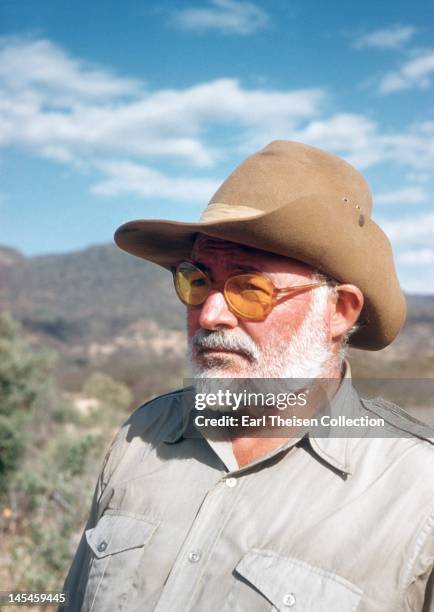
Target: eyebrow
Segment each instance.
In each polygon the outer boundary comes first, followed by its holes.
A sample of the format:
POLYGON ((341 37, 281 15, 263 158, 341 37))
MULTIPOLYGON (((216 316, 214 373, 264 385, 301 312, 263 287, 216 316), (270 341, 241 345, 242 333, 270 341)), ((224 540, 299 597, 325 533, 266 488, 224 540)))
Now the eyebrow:
MULTIPOLYGON (((250 264, 237 264, 233 266, 233 270, 237 270, 249 272, 249 271, 253 271, 261 273, 262 271, 258 268, 250 264)), ((192 262, 204 271, 209 272, 211 272, 211 269, 200 261, 201 260, 192 260, 192 262)))

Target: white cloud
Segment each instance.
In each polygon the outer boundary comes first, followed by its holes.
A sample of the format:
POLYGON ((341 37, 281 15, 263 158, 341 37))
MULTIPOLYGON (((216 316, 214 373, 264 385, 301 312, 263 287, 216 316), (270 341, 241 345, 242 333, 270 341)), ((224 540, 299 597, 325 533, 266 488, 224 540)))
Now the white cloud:
POLYGON ((123 160, 108 160, 96 163, 96 167, 105 174, 106 178, 92 187, 93 193, 104 196, 117 196, 130 193, 146 199, 163 199, 179 201, 206 203, 217 189, 219 181, 207 178, 179 178, 166 175, 146 166, 123 160))
POLYGON ((400 277, 404 288, 407 292, 424 293, 434 293, 434 251, 433 246, 434 224, 434 213, 416 215, 408 215, 393 219, 384 219, 379 222, 380 226, 391 240, 398 265, 399 263, 400 277))
POLYGON ((423 249, 417 249, 405 251, 400 254, 397 259, 401 264, 420 266, 430 265, 434 264, 434 249, 427 248, 423 249))
POLYGON ((173 23, 179 27, 190 31, 203 32, 211 30, 215 30, 228 34, 238 34, 245 35, 252 34, 258 30, 266 27, 269 22, 268 14, 262 9, 250 2, 235 0, 210 0, 208 8, 191 8, 176 11, 172 18, 173 23))
POLYGON ((129 79, 120 79, 103 70, 89 70, 86 65, 69 57, 54 45, 46 41, 15 41, 0 48, 0 146, 17 146, 32 152, 58 161, 78 163, 90 156, 101 155, 177 159, 199 167, 213 166, 220 155, 214 146, 205 144, 205 136, 209 129, 224 125, 238 128, 237 138, 243 140, 243 133, 284 127, 288 129, 300 120, 315 116, 324 102, 325 93, 317 89, 272 91, 257 89, 244 89, 237 79, 220 79, 182 89, 146 91, 143 83, 129 79))
MULTIPOLYGON (((387 163, 397 165, 400 172, 431 175, 434 167, 434 123, 428 121, 393 132, 384 132, 376 121, 361 114, 348 113, 326 114, 327 92, 317 88, 298 90, 247 89, 236 79, 223 78, 178 89, 151 90, 142 82, 117 76, 108 70, 88 65, 70 56, 49 41, 9 40, 0 45, 0 147, 13 147, 81 169, 98 170, 106 175, 95 187, 96 193, 105 194, 125 191, 128 179, 134 193, 147 197, 143 187, 139 187, 134 168, 151 170, 152 165, 164 163, 167 181, 173 173, 175 189, 184 189, 176 177, 182 172, 187 176, 191 168, 213 168, 235 156, 250 152, 275 138, 286 138, 309 143, 336 152, 361 169, 387 163), (112 164, 113 158, 126 164, 116 174, 112 164), (67 77, 62 79, 62 69, 67 77)), ((423 196, 412 186, 413 192, 405 196, 413 201, 423 196)), ((153 184, 163 181, 161 176, 152 175, 153 184)), ((163 189, 170 199, 172 192, 167 185, 163 189)), ((199 181, 199 190, 209 186, 199 181)), ((202 199, 203 191, 199 191, 196 199, 202 199)))
POLYGON ((405 26, 399 25, 392 25, 390 27, 373 31, 360 36, 354 42, 353 47, 361 49, 365 48, 388 49, 396 49, 401 47, 411 39, 416 32, 416 27, 409 25, 405 26))
POLYGON ((419 89, 428 89, 431 85, 431 77, 434 72, 434 50, 425 50, 405 63, 396 71, 387 73, 381 80, 379 86, 380 93, 384 94, 388 94, 412 88, 419 89))
POLYGON ((428 195, 426 191, 419 186, 410 186, 390 192, 379 194, 373 200, 378 204, 416 204, 423 203, 428 201, 428 195))
POLYGON ((382 133, 378 124, 374 121, 362 115, 347 113, 341 113, 322 119, 314 119, 308 123, 303 128, 292 131, 288 137, 336 152, 359 169, 365 169, 379 164, 390 163, 400 165, 412 170, 432 172, 434 165, 434 133, 424 124, 416 124, 409 127, 406 131, 382 133))
POLYGON ((75 96, 79 96, 81 100, 97 100, 135 94, 141 89, 141 84, 138 80, 119 77, 107 70, 102 70, 86 63, 72 59, 61 49, 47 39, 29 40, 2 38, 0 42, 0 82, 7 83, 9 89, 13 92, 27 92, 27 103, 46 102, 50 101, 51 96, 56 96, 56 101, 59 105, 66 104, 75 96))
POLYGON ((414 183, 424 184, 430 181, 432 177, 430 173, 428 172, 420 172, 414 171, 416 172, 409 172, 406 176, 405 178, 410 181, 414 183))
POLYGON ((360 168, 365 168, 378 162, 383 154, 373 145, 378 136, 378 128, 375 122, 361 115, 346 113, 340 113, 324 119, 313 120, 305 127, 294 132, 291 137, 296 140, 341 153, 349 161, 360 168))
POLYGON ((430 213, 425 215, 411 216, 407 216, 391 220, 384 220, 380 222, 380 226, 384 229, 389 238, 397 244, 405 244, 411 243, 415 245, 419 248, 427 247, 428 248, 432 247, 434 231, 434 213, 430 213))

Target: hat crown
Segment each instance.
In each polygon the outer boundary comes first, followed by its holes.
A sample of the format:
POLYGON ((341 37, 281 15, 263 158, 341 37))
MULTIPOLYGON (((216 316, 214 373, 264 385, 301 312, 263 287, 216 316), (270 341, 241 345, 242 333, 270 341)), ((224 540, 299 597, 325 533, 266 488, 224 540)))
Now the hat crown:
POLYGON ((258 152, 250 156, 237 167, 222 184, 211 199, 209 205, 215 209, 219 203, 229 207, 247 207, 251 211, 255 209, 260 213, 269 212, 305 196, 334 196, 338 202, 358 207, 367 217, 371 215, 372 199, 369 187, 362 175, 350 164, 338 157, 314 147, 291 141, 275 140, 258 152))

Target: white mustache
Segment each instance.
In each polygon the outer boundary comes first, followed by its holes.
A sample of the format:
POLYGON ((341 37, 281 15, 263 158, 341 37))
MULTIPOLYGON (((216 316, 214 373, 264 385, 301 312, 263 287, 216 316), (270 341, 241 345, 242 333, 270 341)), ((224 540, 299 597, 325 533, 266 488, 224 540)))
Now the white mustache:
POLYGON ((250 337, 239 332, 224 330, 211 331, 213 330, 198 329, 193 336, 191 340, 191 345, 203 349, 212 349, 234 351, 242 352, 251 362, 258 363, 260 359, 260 351, 254 342, 250 337))

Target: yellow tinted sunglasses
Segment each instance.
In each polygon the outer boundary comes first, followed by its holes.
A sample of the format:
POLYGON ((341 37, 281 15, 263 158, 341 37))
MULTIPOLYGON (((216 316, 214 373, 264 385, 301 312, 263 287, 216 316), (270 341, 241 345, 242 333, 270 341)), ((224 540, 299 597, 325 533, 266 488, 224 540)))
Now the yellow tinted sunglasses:
MULTIPOLYGON (((223 293, 229 308, 236 316, 246 320, 255 321, 261 321, 269 314, 276 304, 280 296, 289 296, 328 284, 326 281, 282 288, 277 288, 266 274, 258 272, 248 272, 233 275, 227 278, 223 286, 223 293)), ((199 306, 204 303, 213 287, 218 288, 217 284, 212 282, 208 275, 191 261, 181 261, 173 271, 175 290, 180 300, 187 306, 199 306)))

